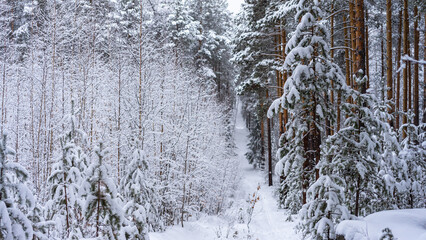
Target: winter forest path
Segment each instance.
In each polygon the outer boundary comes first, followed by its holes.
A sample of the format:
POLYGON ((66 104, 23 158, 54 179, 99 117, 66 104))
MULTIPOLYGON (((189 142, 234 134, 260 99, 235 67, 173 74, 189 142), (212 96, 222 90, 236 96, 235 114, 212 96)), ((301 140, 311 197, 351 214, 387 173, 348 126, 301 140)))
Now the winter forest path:
POLYGON ((302 238, 294 232, 295 222, 288 222, 284 220, 288 217, 285 211, 277 208, 277 200, 274 195, 275 188, 267 185, 264 173, 254 168, 248 162, 244 156, 247 151, 248 135, 248 131, 241 113, 241 104, 238 100, 235 127, 236 154, 237 153, 236 161, 239 165, 238 172, 239 181, 238 181, 235 194, 232 199, 233 205, 220 216, 203 216, 199 220, 185 223, 185 227, 175 226, 168 229, 163 233, 150 233, 150 240, 204 240, 227 239, 243 239, 266 240, 297 240, 302 238), (250 207, 248 200, 253 198, 255 191, 260 198, 255 204, 249 228, 247 226, 247 221, 249 217, 247 211, 250 207))

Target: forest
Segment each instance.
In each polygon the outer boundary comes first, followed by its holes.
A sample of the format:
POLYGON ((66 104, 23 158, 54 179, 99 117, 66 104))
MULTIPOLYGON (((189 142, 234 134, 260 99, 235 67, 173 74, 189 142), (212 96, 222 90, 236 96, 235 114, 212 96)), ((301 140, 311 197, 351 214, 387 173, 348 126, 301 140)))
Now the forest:
MULTIPOLYGON (((225 239, 255 239, 264 240, 287 239, 400 239, 415 240, 410 233, 426 238, 426 2, 418 0, 243 0, 239 12, 230 12, 226 0, 0 0, 0 95, 1 100, 0 147, 0 239, 10 240, 19 239, 121 239, 164 240, 184 240, 225 239), (418 228, 400 233, 398 228, 380 228, 378 237, 363 237, 347 232, 357 224, 365 224, 376 214, 387 214, 395 211, 410 215, 409 221, 418 228), (211 229, 198 238, 195 232, 203 228, 211 229)), ((396 213, 393 220, 406 221, 396 213)))

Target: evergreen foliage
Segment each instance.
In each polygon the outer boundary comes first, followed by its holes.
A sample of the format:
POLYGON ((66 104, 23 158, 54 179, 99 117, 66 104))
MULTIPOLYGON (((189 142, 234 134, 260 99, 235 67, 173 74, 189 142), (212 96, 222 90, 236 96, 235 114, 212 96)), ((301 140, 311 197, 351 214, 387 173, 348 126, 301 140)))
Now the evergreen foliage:
POLYGON ((106 239, 119 239, 121 227, 125 221, 123 210, 118 200, 116 187, 110 176, 111 169, 105 161, 106 156, 108 153, 108 149, 103 147, 103 143, 99 142, 99 147, 95 148, 96 158, 94 162, 89 167, 86 172, 86 178, 83 184, 85 191, 84 196, 86 199, 83 209, 85 223, 90 227, 85 235, 92 237, 100 237, 106 239))
POLYGON ((79 145, 85 143, 86 136, 84 132, 76 128, 76 121, 73 110, 71 114, 64 119, 69 121, 66 127, 63 135, 59 137, 61 148, 61 155, 57 162, 52 167, 52 172, 48 178, 49 188, 49 199, 46 204, 47 219, 57 222, 55 226, 58 232, 58 236, 52 236, 62 239, 83 238, 83 227, 82 206, 85 200, 81 198, 82 193, 81 185, 85 177, 85 173, 87 166, 87 157, 83 150, 79 145))
POLYGON ((134 152, 132 157, 126 167, 126 173, 123 179, 122 187, 124 196, 128 201, 124 208, 125 213, 128 219, 132 221, 137 228, 138 232, 137 236, 134 236, 135 239, 147 239, 147 233, 151 231, 160 231, 164 228, 158 208, 160 207, 161 200, 149 181, 148 174, 148 164, 145 153, 137 148, 134 152))
POLYGON ((7 159, 7 155, 14 155, 16 152, 7 145, 7 134, 4 132, 0 142, 0 224, 0 238, 5 240, 24 239, 30 239, 33 235, 33 228, 32 223, 25 214, 26 211, 30 211, 34 208, 35 202, 32 193, 27 187, 26 182, 28 175, 27 171, 18 163, 12 162, 7 159))

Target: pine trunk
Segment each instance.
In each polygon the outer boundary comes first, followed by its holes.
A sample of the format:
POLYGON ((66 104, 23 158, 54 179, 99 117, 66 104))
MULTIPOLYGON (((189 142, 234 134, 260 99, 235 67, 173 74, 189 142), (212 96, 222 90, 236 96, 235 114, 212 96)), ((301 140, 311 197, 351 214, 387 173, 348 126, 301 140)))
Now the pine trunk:
MULTIPOLYGON (((272 155, 271 136, 271 119, 269 118, 267 118, 267 135, 268 133, 267 139, 268 157, 268 182, 269 186, 271 186, 273 185, 272 178, 272 155)), ((266 97, 268 100, 269 96, 268 90, 266 90, 266 91, 266 97)))
MULTIPOLYGON (((396 110, 395 108, 396 113, 395 120, 395 128, 398 132, 400 125, 400 113, 399 115, 400 107, 400 90, 401 74, 397 71, 396 94, 396 100, 395 98, 396 104, 395 102, 396 110)), ((400 10, 399 12, 399 16, 398 37, 397 56, 396 60, 397 68, 399 70, 401 66, 401 60, 402 40, 402 23, 403 25, 402 18, 402 10, 400 10)))
MULTIPOLYGON (((364 12, 364 1, 362 0, 356 0, 355 10, 356 30, 355 37, 356 35, 355 59, 354 64, 355 62, 354 74, 356 74, 358 78, 362 78, 365 74, 365 38, 364 33, 365 35, 364 12)), ((360 87, 360 92, 365 94, 366 90, 366 83, 362 83, 360 87)))
MULTIPOLYGON (((275 43, 276 47, 275 49, 277 57, 277 61, 280 62, 281 60, 281 36, 281 31, 279 27, 278 30, 276 37, 275 35, 275 43)), ((277 88, 277 96, 278 98, 282 96, 282 87, 283 87, 281 83, 281 72, 277 70, 276 69, 277 88)), ((278 115, 279 119, 279 128, 280 136, 283 132, 284 134, 283 121, 283 115, 281 111, 280 111, 278 115)))
POLYGON ((142 63, 143 65, 142 58, 142 45, 143 47, 142 40, 143 20, 143 16, 142 12, 143 8, 142 1, 140 1, 140 9, 139 36, 139 87, 139 97, 139 140, 142 140, 142 114, 143 105, 142 92, 142 63))
MULTIPOLYGON (((426 64, 423 65, 424 72, 423 77, 424 75, 424 80, 423 89, 424 87, 423 94, 423 123, 426 123, 426 64)), ((426 62, 426 14, 425 12, 424 19, 425 23, 424 24, 424 59, 426 62)))
MULTIPOLYGON (((334 1, 332 1, 332 4, 331 9, 332 7, 331 13, 331 17, 330 21, 331 27, 331 31, 330 46, 331 50, 330 52, 331 60, 334 61, 334 20, 334 1)), ((334 83, 332 79, 331 84, 332 88, 330 92, 330 99, 331 105, 334 109, 334 83)), ((330 129, 329 134, 332 135, 334 134, 334 126, 330 126, 330 129)), ((339 109, 337 114, 340 115, 339 109)))
POLYGON ((370 86, 370 79, 369 62, 369 38, 368 21, 368 9, 365 9, 366 24, 365 25, 365 43, 366 49, 365 56, 366 66, 367 84, 367 88, 371 87, 370 86))
MULTIPOLYGON (((344 33, 345 53, 345 57, 346 81, 347 86, 351 86, 351 73, 350 54, 349 50, 351 46, 350 45, 350 38, 348 28, 347 20, 346 16, 343 16, 344 28, 344 33)), ((348 100, 349 102, 349 99, 348 100)))
MULTIPOLYGON (((393 95, 393 91, 392 68, 392 4, 391 0, 387 0, 387 24, 386 26, 387 30, 386 34, 387 44, 387 93, 387 100, 390 102, 392 99, 393 95)), ((393 105, 390 106, 393 106, 388 109, 389 113, 389 114, 393 114, 394 110, 393 105)), ((389 123, 393 126, 391 119, 389 123)))
MULTIPOLYGON (((286 58, 285 47, 287 42, 286 41, 286 32, 284 28, 284 26, 282 26, 281 33, 281 42, 282 56, 283 62, 284 62, 286 58)), ((283 130, 286 131, 286 125, 288 121, 288 113, 287 109, 284 109, 283 112, 283 126, 284 124, 283 130)), ((287 80, 287 73, 284 69, 284 73, 283 71, 281 85, 283 88, 287 80)), ((281 92, 283 95, 283 89, 282 87, 281 92)), ((282 25, 284 25, 283 23, 282 25)))
MULTIPOLYGON (((404 56, 408 55, 408 36, 409 32, 408 13, 408 0, 404 0, 403 15, 403 52, 404 56)), ((403 124, 407 124, 407 114, 406 116, 408 109, 408 66, 407 62, 405 62, 405 66, 403 70, 403 112, 404 110, 403 119, 403 124)), ((404 126, 403 133, 403 138, 406 138, 407 134, 404 126)))
MULTIPOLYGON (((355 63, 356 43, 356 28, 355 24, 354 7, 354 1, 356 0, 349 0, 349 7, 350 29, 350 43, 351 53, 350 55, 351 63, 350 84, 351 87, 356 89, 356 87, 354 83, 353 75, 356 74, 355 67, 355 63)), ((351 101, 352 103, 352 98, 351 101)))
MULTIPOLYGON (((414 91, 413 97, 414 123, 417 127, 419 124, 419 117, 420 119, 419 112, 419 65, 418 63, 414 63, 414 84, 413 82, 414 87, 413 91, 414 91)), ((419 59, 419 38, 418 23, 419 17, 418 12, 418 8, 419 7, 415 6, 414 11, 415 18, 414 27, 414 59, 418 61, 419 59)))

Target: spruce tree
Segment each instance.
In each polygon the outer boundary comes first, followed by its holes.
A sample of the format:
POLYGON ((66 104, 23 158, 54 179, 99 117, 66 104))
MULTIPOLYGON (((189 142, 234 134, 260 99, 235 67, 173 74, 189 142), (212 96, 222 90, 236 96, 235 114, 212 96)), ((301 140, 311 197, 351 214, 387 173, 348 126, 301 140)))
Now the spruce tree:
POLYGON ((260 168, 261 166, 265 161, 265 157, 262 155, 261 150, 261 140, 260 131, 258 131, 260 128, 260 122, 258 119, 254 119, 254 121, 253 126, 249 129, 252 131, 250 131, 248 147, 250 150, 245 155, 249 163, 253 165, 254 168, 260 168))
MULTIPOLYGON (((381 104, 373 93, 369 92, 363 94, 355 90, 351 90, 350 95, 354 98, 354 103, 349 102, 342 104, 342 113, 348 116, 342 127, 342 129, 328 139, 330 145, 329 154, 333 161, 342 163, 336 171, 336 175, 344 179, 346 183, 345 202, 350 209, 351 213, 357 216, 361 215, 365 215, 391 207, 394 186, 398 176, 401 176, 401 172, 402 162, 397 158, 391 156, 397 156, 399 149, 399 144, 397 140, 396 135, 388 123, 388 119, 383 117, 388 115, 386 105, 381 104)), ((362 79, 356 79, 358 84, 366 80, 366 76, 362 79)))
MULTIPOLYGON (((52 172, 48 179, 49 193, 50 191, 49 199, 46 204, 47 212, 46 219, 55 221, 58 234, 58 236, 52 236, 64 239, 82 238, 82 225, 83 221, 82 214, 82 207, 83 203, 81 185, 84 178, 84 173, 87 167, 87 157, 80 145, 85 144, 86 136, 82 130, 76 129, 76 119, 74 115, 74 109, 71 114, 64 118, 70 122, 65 127, 64 134, 59 137, 60 144, 60 156, 57 162, 52 165, 52 172)), ((72 107, 73 110, 73 102, 72 107)))
MULTIPOLYGON (((400 166, 400 175, 396 182, 396 192, 398 201, 397 204, 400 208, 426 208, 426 161, 423 160, 426 159, 426 134, 424 130, 426 124, 420 124, 418 127, 413 124, 407 124, 407 135, 409 136, 402 141, 402 149, 398 156, 401 160, 402 164, 400 166)), ((412 120, 412 115, 409 119, 412 120)))
POLYGON ((0 239, 10 240, 19 239, 29 239, 33 237, 33 230, 32 223, 25 214, 26 211, 30 211, 34 208, 35 202, 32 194, 25 183, 28 177, 27 171, 18 163, 7 160, 7 155, 14 155, 15 151, 7 146, 7 134, 3 133, 2 139, 0 141, 0 239))
MULTIPOLYGON (((285 48, 287 54, 283 68, 288 72, 289 76, 284 86, 284 95, 274 101, 269 110, 268 115, 279 112, 283 108, 288 109, 290 117, 286 127, 287 131, 283 135, 281 143, 283 144, 279 150, 280 160, 276 166, 276 173, 285 177, 282 186, 282 192, 287 196, 281 196, 284 202, 284 207, 291 207, 292 212, 297 212, 302 205, 314 199, 308 197, 306 193, 310 185, 319 179, 320 171, 314 167, 320 160, 320 145, 322 141, 321 136, 325 134, 327 126, 326 119, 333 124, 336 118, 336 112, 325 96, 329 96, 330 91, 344 91, 346 87, 343 74, 338 66, 331 61, 329 44, 329 35, 325 21, 320 19, 324 18, 323 5, 317 1, 289 1, 286 6, 290 10, 296 10, 295 20, 297 24, 285 48)), ((325 179, 321 179, 323 185, 325 179)))
POLYGON ((34 208, 29 212, 27 216, 30 221, 31 221, 33 229, 33 239, 42 240, 47 240, 49 239, 48 235, 49 229, 54 227, 55 223, 54 221, 47 221, 44 216, 44 210, 45 210, 37 201, 36 204, 34 208))
POLYGON ((143 240, 147 239, 147 233, 153 231, 159 231, 163 229, 163 225, 158 210, 160 199, 158 195, 149 181, 148 168, 148 164, 145 153, 141 150, 137 149, 134 152, 132 157, 126 167, 125 171, 125 175, 122 183, 123 195, 128 202, 124 207, 124 209, 127 219, 135 225, 139 233, 134 238, 143 240))
POLYGON ((96 159, 88 168, 86 174, 86 178, 83 184, 85 191, 84 196, 86 200, 83 209, 85 220, 85 224, 90 227, 85 232, 86 237, 100 237, 104 239, 119 239, 121 228, 125 222, 125 219, 122 207, 119 204, 116 187, 110 175, 111 170, 109 165, 105 161, 108 150, 103 147, 102 141, 95 149, 96 159))

